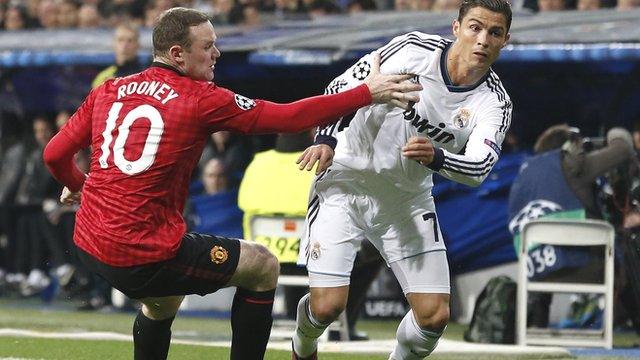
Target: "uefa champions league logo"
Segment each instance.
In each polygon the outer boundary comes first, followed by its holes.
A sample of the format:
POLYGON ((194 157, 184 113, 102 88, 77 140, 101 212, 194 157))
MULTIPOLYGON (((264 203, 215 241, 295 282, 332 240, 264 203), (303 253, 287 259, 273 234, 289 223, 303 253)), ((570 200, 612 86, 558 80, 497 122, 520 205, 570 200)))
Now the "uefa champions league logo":
POLYGON ((561 205, 554 202, 542 199, 538 199, 530 202, 509 222, 509 229, 512 234, 516 234, 521 232, 525 224, 533 220, 548 214, 560 211, 563 209, 561 205))
POLYGON ((362 60, 355 65, 352 71, 352 76, 358 80, 362 81, 363 80, 369 75, 371 70, 371 66, 369 62, 365 60, 362 60))
POLYGON ((256 104, 254 100, 248 98, 238 94, 235 94, 234 98, 237 105, 237 106, 243 110, 248 110, 256 106, 256 104))

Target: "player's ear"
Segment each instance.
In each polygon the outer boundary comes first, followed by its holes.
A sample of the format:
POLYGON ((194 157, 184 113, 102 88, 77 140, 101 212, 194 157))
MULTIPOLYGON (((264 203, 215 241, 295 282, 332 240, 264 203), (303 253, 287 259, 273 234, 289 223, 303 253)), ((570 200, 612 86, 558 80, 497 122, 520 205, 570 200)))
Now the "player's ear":
POLYGON ((184 62, 184 58, 183 56, 184 52, 182 47, 179 45, 173 45, 169 50, 169 54, 171 58, 175 61, 180 64, 184 62))
POLYGON ((456 19, 454 19, 452 23, 452 32, 457 39, 459 31, 460 27, 460 22, 456 19))
POLYGON ((502 47, 506 46, 508 41, 509 41, 510 37, 511 34, 509 33, 507 33, 505 38, 505 42, 503 43, 502 47))

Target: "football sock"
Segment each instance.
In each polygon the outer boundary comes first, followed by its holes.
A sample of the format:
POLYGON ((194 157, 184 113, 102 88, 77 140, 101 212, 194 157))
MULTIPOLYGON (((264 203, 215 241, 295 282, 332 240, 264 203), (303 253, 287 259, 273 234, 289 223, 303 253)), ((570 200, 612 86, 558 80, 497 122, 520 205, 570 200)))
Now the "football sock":
POLYGON ((171 326, 175 317, 162 320, 153 320, 147 317, 140 310, 135 320, 133 328, 134 348, 134 360, 163 360, 167 358, 171 337, 171 326))
POLYGON ((301 298, 298 304, 296 324, 296 330, 293 336, 293 349, 298 356, 303 358, 311 355, 317 350, 317 340, 322 334, 328 326, 330 324, 323 324, 313 317, 310 308, 309 302, 310 294, 307 294, 301 298))
POLYGON ((412 360, 423 359, 429 355, 435 348, 442 333, 426 330, 420 327, 416 321, 412 310, 409 310, 398 326, 396 337, 397 341, 396 346, 389 359, 398 360, 412 360))
POLYGON ((232 360, 254 360, 263 359, 270 333, 273 319, 272 314, 273 303, 275 294, 275 289, 263 292, 259 292, 238 288, 234 297, 232 306, 231 315, 232 336, 231 357, 232 360))

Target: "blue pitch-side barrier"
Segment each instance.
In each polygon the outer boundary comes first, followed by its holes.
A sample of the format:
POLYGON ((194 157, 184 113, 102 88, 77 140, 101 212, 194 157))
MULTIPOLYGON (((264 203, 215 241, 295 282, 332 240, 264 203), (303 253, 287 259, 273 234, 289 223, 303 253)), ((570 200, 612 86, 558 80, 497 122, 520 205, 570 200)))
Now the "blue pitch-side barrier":
MULTIPOLYGON (((499 62, 582 62, 593 61, 598 62, 628 60, 640 60, 640 44, 614 43, 605 44, 571 44, 509 45, 502 50, 499 62)), ((90 52, 68 51, 53 52, 38 50, 19 50, 0 53, 0 67, 10 68, 19 67, 36 67, 56 65, 107 65, 113 63, 115 59, 111 52, 90 52)), ((259 50, 251 51, 248 58, 248 62, 253 65, 284 66, 312 65, 329 66, 338 61, 352 61, 366 54, 369 50, 352 50, 336 54, 333 50, 281 49, 259 50)), ((145 60, 150 57, 145 53, 140 53, 140 59, 145 60)))
POLYGON ((447 249, 452 274, 462 273, 517 260, 511 235, 508 230, 508 202, 509 191, 521 165, 529 154, 523 152, 503 154, 494 167, 488 178, 478 187, 474 188, 444 179, 438 176, 435 180, 435 185, 432 193, 435 199, 438 219, 447 249))
POLYGON ((640 349, 636 347, 637 348, 618 348, 609 350, 605 349, 589 348, 573 348, 569 349, 572 355, 576 356, 585 357, 611 357, 629 359, 640 359, 640 349))

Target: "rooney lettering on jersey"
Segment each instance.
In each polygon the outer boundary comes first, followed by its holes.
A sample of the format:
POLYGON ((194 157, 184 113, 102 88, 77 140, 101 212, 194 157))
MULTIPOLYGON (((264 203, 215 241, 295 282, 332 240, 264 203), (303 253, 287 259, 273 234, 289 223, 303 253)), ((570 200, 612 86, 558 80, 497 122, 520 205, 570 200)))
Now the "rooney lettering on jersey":
POLYGON ((165 83, 162 83, 158 81, 143 81, 139 83, 134 81, 127 84, 124 84, 118 87, 117 96, 117 101, 129 95, 137 94, 138 95, 146 95, 154 98, 164 104, 173 99, 178 97, 180 95, 165 83))

